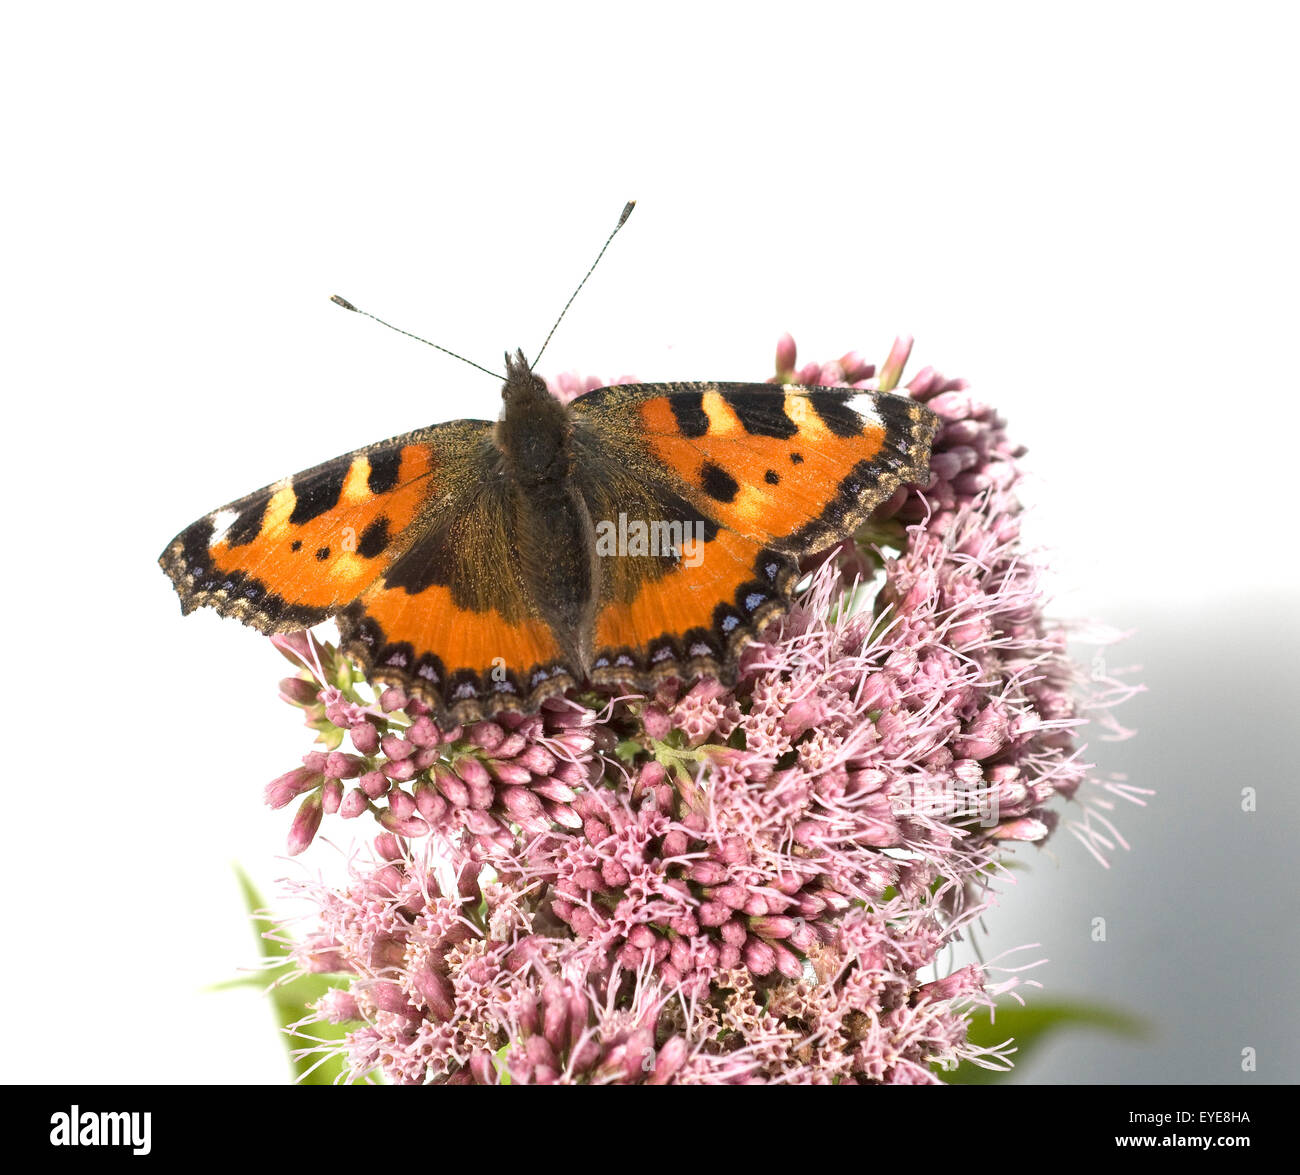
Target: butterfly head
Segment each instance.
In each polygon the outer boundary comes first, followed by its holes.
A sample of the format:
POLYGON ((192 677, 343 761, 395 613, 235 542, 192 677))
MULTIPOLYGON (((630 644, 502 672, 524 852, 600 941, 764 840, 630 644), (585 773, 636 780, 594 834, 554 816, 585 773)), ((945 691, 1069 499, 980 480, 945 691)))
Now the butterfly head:
POLYGON ((512 354, 505 353, 506 380, 502 388, 502 396, 507 408, 512 402, 550 395, 545 382, 538 376, 533 373, 521 349, 512 354))
POLYGON ((551 394, 544 381, 532 372, 521 350, 517 350, 512 357, 508 352, 505 357, 507 377, 502 389, 504 409, 496 431, 497 442, 514 474, 524 485, 561 479, 568 470, 567 439, 569 423, 566 407, 551 394))

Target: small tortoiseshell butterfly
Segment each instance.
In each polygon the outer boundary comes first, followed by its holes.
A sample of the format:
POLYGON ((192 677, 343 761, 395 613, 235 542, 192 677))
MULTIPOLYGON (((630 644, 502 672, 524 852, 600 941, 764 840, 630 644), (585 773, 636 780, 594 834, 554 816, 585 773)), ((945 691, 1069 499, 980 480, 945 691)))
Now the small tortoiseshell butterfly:
POLYGON ((936 418, 909 397, 853 389, 734 383, 629 384, 599 388, 565 404, 552 395, 519 351, 508 357, 500 421, 464 420, 434 425, 335 458, 235 501, 183 529, 159 558, 187 612, 206 605, 269 634, 303 629, 335 617, 343 650, 362 665, 369 680, 402 686, 451 725, 507 709, 534 712, 544 698, 584 682, 647 689, 663 678, 711 675, 731 685, 741 650, 787 609, 799 577, 798 561, 845 538, 902 485, 925 481, 936 418))

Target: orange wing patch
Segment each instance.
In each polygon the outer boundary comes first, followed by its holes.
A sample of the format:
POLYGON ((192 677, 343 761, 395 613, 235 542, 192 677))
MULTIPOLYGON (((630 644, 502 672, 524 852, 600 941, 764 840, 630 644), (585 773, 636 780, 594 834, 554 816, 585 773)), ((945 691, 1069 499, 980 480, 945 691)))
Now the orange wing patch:
POLYGON ((343 651, 364 661, 369 679, 399 685, 463 723, 500 709, 535 708, 538 702, 575 684, 549 626, 536 617, 505 618, 497 609, 476 610, 458 605, 449 587, 433 584, 412 593, 401 587, 388 587, 380 580, 339 617, 343 651))
POLYGON ((295 630, 317 623, 357 597, 381 573, 401 548, 401 539, 428 499, 436 460, 431 445, 398 439, 334 460, 261 489, 199 520, 173 540, 159 561, 177 586, 185 613, 205 604, 266 632, 295 630))
POLYGON ((666 676, 729 675, 742 651, 771 621, 785 614, 798 577, 797 563, 789 555, 766 548, 737 531, 720 530, 659 578, 645 580, 632 600, 610 602, 598 613, 592 680, 599 683, 628 683, 644 689, 666 676))
POLYGON ((843 537, 908 480, 924 480, 933 425, 930 413, 914 400, 855 390, 751 385, 702 385, 695 389, 651 398, 638 405, 639 422, 656 457, 675 471, 691 490, 694 501, 722 524, 764 542, 798 553, 813 552, 843 537))

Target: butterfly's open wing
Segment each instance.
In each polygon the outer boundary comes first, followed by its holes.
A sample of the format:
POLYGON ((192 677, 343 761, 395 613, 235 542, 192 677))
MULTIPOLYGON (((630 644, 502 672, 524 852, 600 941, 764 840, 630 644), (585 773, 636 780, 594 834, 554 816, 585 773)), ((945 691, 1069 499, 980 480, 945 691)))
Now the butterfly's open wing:
POLYGON ((846 537, 903 484, 927 482, 930 447, 938 421, 927 408, 909 397, 848 388, 805 387, 796 385, 682 383, 610 386, 574 400, 573 410, 585 419, 607 418, 618 430, 642 436, 651 455, 678 476, 681 494, 723 526, 797 555, 817 552, 846 537))
POLYGON ((344 651, 360 660, 370 679, 400 685, 456 721, 473 720, 489 710, 534 705, 573 681, 548 627, 535 613, 520 578, 504 478, 488 421, 458 421, 413 432, 348 454, 268 486, 202 518, 177 536, 159 559, 181 597, 183 612, 206 605, 266 632, 293 631, 337 615, 344 651))
POLYGON ((797 558, 826 548, 847 536, 902 485, 926 481, 935 417, 923 405, 904 397, 847 389, 765 385, 695 384, 611 385, 574 400, 578 476, 596 526, 622 511, 653 526, 679 518, 696 520, 702 542, 690 558, 622 555, 601 560, 603 593, 597 625, 594 679, 645 685, 664 676, 712 673, 729 680, 741 650, 773 620, 785 614, 798 577, 797 558))
POLYGON ((203 605, 268 633, 298 630, 324 620, 355 599, 395 559, 402 539, 436 495, 434 429, 426 429, 388 440, 326 462, 254 492, 203 517, 184 530, 167 547, 159 561, 175 585, 185 614, 203 605))

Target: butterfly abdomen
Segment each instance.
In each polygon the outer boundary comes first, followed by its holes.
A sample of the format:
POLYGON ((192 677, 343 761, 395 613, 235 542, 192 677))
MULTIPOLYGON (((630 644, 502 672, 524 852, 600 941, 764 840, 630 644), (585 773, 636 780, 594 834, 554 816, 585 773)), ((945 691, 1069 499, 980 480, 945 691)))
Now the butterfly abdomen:
POLYGON ((573 669, 585 676, 590 669, 599 585, 594 529, 585 501, 574 485, 567 482, 547 482, 527 490, 516 487, 513 506, 520 569, 533 604, 551 630, 573 669))

